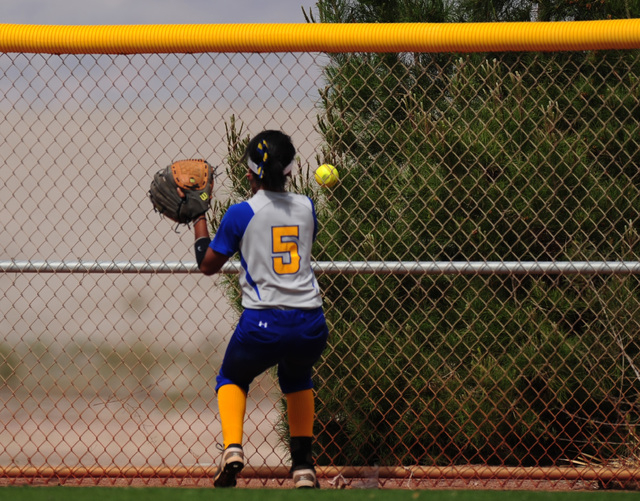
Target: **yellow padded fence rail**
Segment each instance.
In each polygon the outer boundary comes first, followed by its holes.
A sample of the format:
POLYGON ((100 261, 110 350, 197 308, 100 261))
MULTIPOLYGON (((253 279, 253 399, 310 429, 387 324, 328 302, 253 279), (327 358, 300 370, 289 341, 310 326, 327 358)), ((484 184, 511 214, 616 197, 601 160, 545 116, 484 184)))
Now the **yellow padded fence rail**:
POLYGON ((640 19, 574 22, 480 23, 446 24, 421 23, 339 24, 234 24, 69 26, 0 24, 0 52, 99 54, 235 52, 336 52, 355 51, 378 52, 458 52, 599 50, 640 48, 640 19))

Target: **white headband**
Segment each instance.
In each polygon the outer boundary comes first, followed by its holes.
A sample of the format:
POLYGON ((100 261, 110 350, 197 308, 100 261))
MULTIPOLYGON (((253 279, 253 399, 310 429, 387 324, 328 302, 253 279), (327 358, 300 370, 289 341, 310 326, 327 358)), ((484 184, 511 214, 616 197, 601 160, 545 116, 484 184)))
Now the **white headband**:
MULTIPOLYGON (((249 167, 251 171, 258 175, 260 175, 259 170, 259 166, 250 158, 248 158, 247 162, 249 167)), ((292 171, 293 166, 295 162, 296 161, 293 161, 283 169, 283 174, 286 175, 290 174, 292 171)))

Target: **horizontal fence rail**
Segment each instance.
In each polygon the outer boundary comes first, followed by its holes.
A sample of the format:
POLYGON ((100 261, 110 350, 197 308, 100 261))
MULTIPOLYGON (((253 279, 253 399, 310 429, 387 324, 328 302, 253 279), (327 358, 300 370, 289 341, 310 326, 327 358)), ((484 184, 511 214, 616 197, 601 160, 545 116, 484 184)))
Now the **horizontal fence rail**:
MULTIPOLYGON (((410 275, 595 275, 631 275, 640 274, 640 262, 636 261, 609 262, 605 261, 561 262, 393 262, 368 262, 346 261, 344 262, 313 262, 312 267, 317 274, 410 275)), ((55 262, 0 261, 0 272, 9 273, 83 273, 110 274, 137 273, 166 274, 199 273, 196 262, 55 262)), ((227 262, 219 272, 225 274, 236 274, 241 270, 240 262, 227 262)))
MULTIPOLYGON (((317 472, 319 477, 338 488, 344 488, 344 484, 340 485, 340 480, 357 480, 361 482, 358 488, 374 488, 376 484, 366 483, 373 475, 382 479, 395 479, 409 481, 404 487, 415 487, 410 481, 429 479, 473 479, 489 481, 502 480, 569 480, 592 481, 617 481, 632 482, 640 478, 640 469, 636 467, 610 467, 598 466, 581 468, 567 467, 539 467, 525 468, 494 466, 439 466, 379 467, 318 467, 317 472)), ((180 468, 158 467, 109 467, 49 468, 18 467, 0 468, 0 476, 9 478, 64 479, 70 480, 87 479, 123 479, 212 479, 217 474, 217 466, 197 467, 180 468)), ((288 467, 247 467, 247 471, 243 471, 243 477, 255 479, 286 479, 291 475, 288 467)))
POLYGON ((0 24, 0 51, 7 52, 70 54, 200 53, 205 52, 327 52, 340 53, 349 51, 386 52, 435 52, 551 51, 631 49, 640 46, 640 20, 636 19, 563 22, 444 23, 390 23, 292 24, 164 25, 100 26, 43 26, 0 24))

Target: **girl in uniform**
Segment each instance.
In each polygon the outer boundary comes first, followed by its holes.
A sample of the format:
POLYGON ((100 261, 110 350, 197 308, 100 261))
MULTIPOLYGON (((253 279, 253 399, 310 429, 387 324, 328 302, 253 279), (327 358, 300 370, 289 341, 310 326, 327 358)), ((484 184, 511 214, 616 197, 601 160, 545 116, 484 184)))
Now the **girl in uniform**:
POLYGON ((244 156, 248 166, 247 176, 253 196, 247 200, 229 207, 214 237, 210 239, 205 215, 194 222, 196 258, 200 271, 206 275, 216 274, 234 253, 239 253, 241 266, 240 277, 243 312, 227 348, 217 379, 216 387, 224 445, 221 464, 214 481, 215 487, 231 487, 236 485, 236 476, 245 465, 242 446, 244 418, 249 387, 254 378, 271 367, 277 366, 278 381, 287 403, 287 416, 290 433, 291 471, 296 488, 313 488, 318 486, 312 454, 314 407, 312 369, 326 346, 328 331, 322 307, 322 298, 311 264, 311 249, 317 233, 317 221, 314 205, 308 197, 286 191, 285 186, 292 169, 296 152, 289 136, 280 131, 268 130, 260 133, 250 141, 244 156))

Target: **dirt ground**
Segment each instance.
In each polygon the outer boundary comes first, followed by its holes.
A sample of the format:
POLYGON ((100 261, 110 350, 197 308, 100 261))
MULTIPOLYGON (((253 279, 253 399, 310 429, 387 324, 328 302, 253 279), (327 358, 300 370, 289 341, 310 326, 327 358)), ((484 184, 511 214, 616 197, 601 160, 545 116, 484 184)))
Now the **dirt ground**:
MULTIPOLYGON (((340 477, 319 479, 321 489, 395 489, 418 490, 518 490, 547 491, 592 491, 604 488, 597 481, 537 480, 457 479, 381 479, 352 478, 346 479, 340 477)), ((114 486, 155 487, 159 486, 191 488, 213 488, 212 478, 198 479, 160 478, 138 479, 117 479, 109 478, 97 479, 15 478, 11 479, 3 478, 0 482, 0 486, 13 485, 21 485, 48 486, 55 485, 78 486, 114 486)), ((263 489, 292 489, 293 485, 291 479, 277 478, 270 479, 258 478, 238 478, 238 488, 263 489)))

